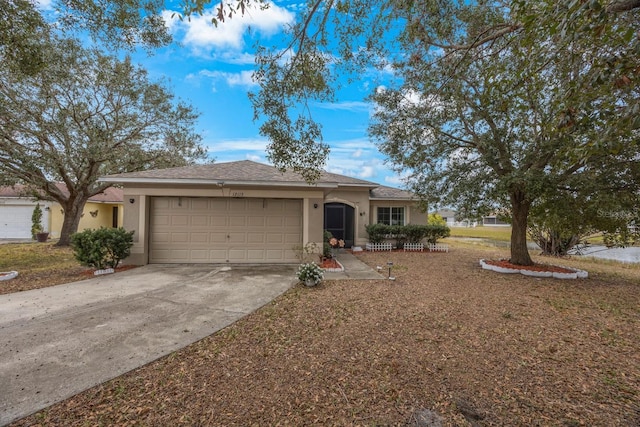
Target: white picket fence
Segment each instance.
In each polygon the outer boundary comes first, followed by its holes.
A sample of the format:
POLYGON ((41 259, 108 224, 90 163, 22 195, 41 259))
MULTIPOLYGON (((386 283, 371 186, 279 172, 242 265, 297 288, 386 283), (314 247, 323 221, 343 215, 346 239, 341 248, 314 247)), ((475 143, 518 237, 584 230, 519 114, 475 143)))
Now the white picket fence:
MULTIPOLYGON (((426 249, 433 252, 449 252, 449 245, 440 243, 432 244, 427 244, 426 246, 422 243, 405 243, 403 247, 405 251, 423 251, 426 249)), ((368 251, 392 251, 393 247, 391 243, 366 243, 365 248, 368 251)))
POLYGON ((418 251, 422 252, 424 249, 424 244, 422 243, 405 243, 403 247, 404 251, 418 251))
POLYGON ((443 244, 437 243, 435 244, 428 244, 428 248, 430 251, 445 252, 449 253, 449 248, 447 244, 443 244))
POLYGON ((366 246, 366 250, 369 251, 391 251, 392 249, 392 244, 390 243, 367 243, 366 246))

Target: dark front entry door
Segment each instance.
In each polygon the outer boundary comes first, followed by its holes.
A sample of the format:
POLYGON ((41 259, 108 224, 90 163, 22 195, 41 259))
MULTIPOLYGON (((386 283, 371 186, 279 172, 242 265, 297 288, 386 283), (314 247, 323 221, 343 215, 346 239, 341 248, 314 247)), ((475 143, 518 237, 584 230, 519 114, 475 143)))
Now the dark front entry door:
POLYGON ((345 240, 345 247, 352 247, 354 243, 354 208, 348 205, 341 203, 328 203, 324 205, 324 229, 330 232, 335 238, 345 240))

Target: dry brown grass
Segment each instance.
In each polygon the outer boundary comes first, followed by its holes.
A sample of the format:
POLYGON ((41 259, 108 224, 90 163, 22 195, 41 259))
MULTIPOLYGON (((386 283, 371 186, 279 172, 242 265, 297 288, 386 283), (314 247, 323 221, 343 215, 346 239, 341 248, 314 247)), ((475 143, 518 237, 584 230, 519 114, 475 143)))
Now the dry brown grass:
POLYGON ((51 286, 80 280, 88 277, 86 268, 81 266, 75 259, 71 249, 67 247, 60 248, 51 243, 13 243, 0 245, 0 271, 18 271, 18 277, 12 280, 0 282, 0 295, 51 286))
POLYGON ((260 426, 271 425, 406 425, 415 411, 423 407, 441 414, 444 425, 519 426, 636 426, 640 421, 640 268, 563 259, 559 264, 588 269, 590 279, 567 281, 498 274, 480 269, 477 259, 505 257, 506 253, 498 249, 456 245, 450 253, 421 253, 363 254, 362 259, 373 266, 384 264, 391 256, 397 281, 331 281, 314 288, 297 287, 261 309, 224 330, 171 355, 90 390, 14 424, 20 426, 148 425, 153 426, 182 425, 260 426))

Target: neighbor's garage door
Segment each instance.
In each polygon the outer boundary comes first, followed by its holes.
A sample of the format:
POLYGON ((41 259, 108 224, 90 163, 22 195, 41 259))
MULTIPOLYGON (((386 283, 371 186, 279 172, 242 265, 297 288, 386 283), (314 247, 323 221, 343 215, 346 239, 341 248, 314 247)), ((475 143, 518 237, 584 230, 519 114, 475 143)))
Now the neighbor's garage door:
MULTIPOLYGON (((22 206, 24 205, 0 205, 0 238, 12 238, 29 239, 31 238, 32 216, 34 205, 22 206)), ((43 215, 43 225, 48 223, 45 220, 45 215, 43 215)))
POLYGON ((244 199, 222 198, 156 197, 151 199, 150 222, 150 263, 279 263, 296 261, 294 247, 302 244, 302 201, 287 199, 244 199))

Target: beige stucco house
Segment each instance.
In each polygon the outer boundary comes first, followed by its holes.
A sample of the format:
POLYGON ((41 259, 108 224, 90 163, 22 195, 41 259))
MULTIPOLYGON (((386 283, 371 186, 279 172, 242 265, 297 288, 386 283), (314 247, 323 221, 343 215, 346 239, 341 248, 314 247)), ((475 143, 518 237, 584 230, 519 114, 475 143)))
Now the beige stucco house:
MULTIPOLYGON (((50 238, 59 238, 65 211, 57 202, 38 200, 32 197, 26 196, 23 185, 0 187, 0 239, 31 239, 32 215, 35 205, 39 204, 43 212, 42 223, 45 232, 49 232, 50 238)), ((110 187, 103 192, 92 196, 85 205, 79 225, 78 230, 93 229, 103 227, 121 227, 123 223, 122 194, 122 189, 110 187)), ((62 191, 66 191, 64 184, 58 184, 62 191)))
POLYGON ((345 240, 348 246, 365 244, 368 240, 365 225, 380 222, 392 224, 426 224, 426 214, 421 212, 409 192, 346 176, 324 172, 317 182, 310 185, 297 174, 290 172, 283 173, 271 166, 250 161, 238 161, 104 176, 101 181, 122 185, 124 190, 124 229, 135 231, 133 252, 128 262, 135 264, 160 263, 289 263, 297 261, 298 249, 308 243, 316 243, 321 247, 325 228, 335 236, 345 240))

